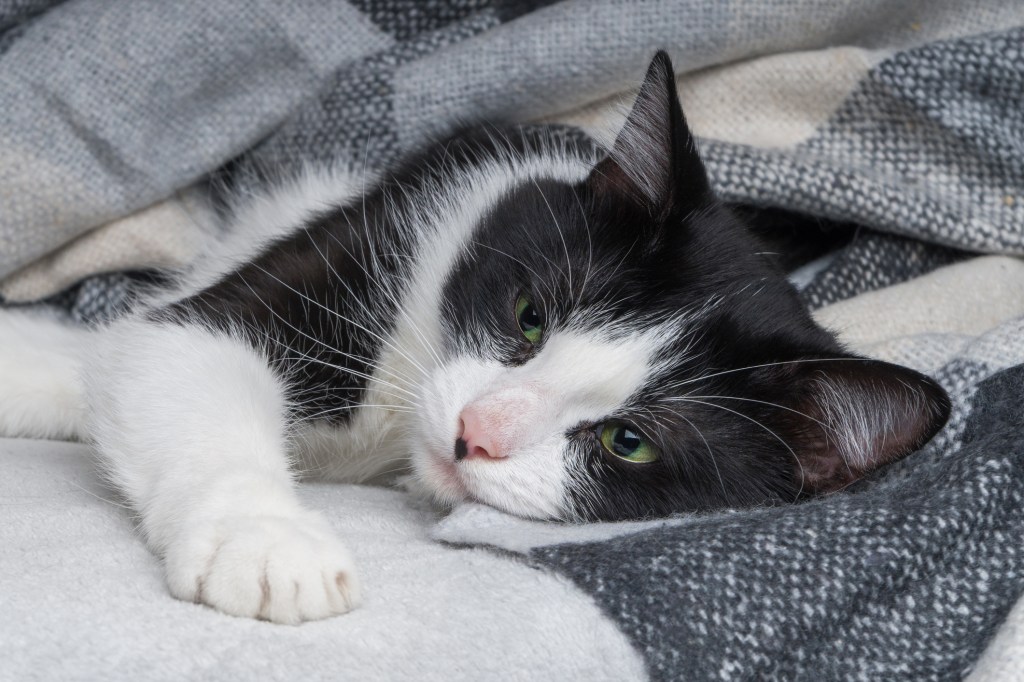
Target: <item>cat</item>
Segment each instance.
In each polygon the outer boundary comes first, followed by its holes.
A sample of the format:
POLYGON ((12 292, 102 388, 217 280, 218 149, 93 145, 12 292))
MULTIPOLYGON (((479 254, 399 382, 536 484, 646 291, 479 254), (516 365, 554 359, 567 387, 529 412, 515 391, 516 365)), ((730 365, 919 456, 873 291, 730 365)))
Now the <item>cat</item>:
POLYGON ((350 555, 320 517, 300 505, 293 488, 299 472, 344 481, 372 481, 405 469, 442 504, 474 500, 522 517, 568 521, 640 519, 686 512, 791 502, 836 491, 922 446, 945 424, 951 404, 940 385, 913 370, 852 355, 812 320, 776 263, 714 193, 681 109, 669 56, 655 55, 623 126, 606 153, 551 130, 493 126, 469 128, 376 179, 343 166, 313 171, 251 203, 234 216, 235 228, 196 265, 121 320, 96 328, 73 327, 37 314, 6 312, 0 320, 0 430, 9 435, 80 437, 94 441, 103 470, 134 507, 149 545, 162 558, 171 594, 232 614, 291 624, 343 613, 359 604, 360 586, 350 555))

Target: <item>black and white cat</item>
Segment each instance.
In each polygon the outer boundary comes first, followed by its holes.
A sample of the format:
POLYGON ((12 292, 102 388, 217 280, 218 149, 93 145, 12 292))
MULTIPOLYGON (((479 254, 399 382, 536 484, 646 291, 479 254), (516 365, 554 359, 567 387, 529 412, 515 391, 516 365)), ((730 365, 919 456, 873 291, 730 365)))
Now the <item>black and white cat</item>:
POLYGON ((290 623, 346 612, 358 603, 359 586, 349 554, 320 518, 300 505, 293 489, 298 472, 358 483, 406 469, 442 503, 475 500, 524 517, 570 521, 629 519, 716 508, 783 503, 838 489, 923 445, 947 420, 949 401, 939 385, 908 369, 852 356, 812 320, 784 276, 712 191, 680 108, 669 58, 659 53, 607 158, 551 132, 492 127, 461 133, 381 179, 339 169, 316 171, 248 205, 235 216, 236 227, 199 264, 129 317, 97 329, 76 328, 45 317, 7 312, 0 316, 0 430, 8 435, 75 436, 94 440, 104 470, 134 506, 149 544, 163 559, 171 593, 234 614, 290 623))

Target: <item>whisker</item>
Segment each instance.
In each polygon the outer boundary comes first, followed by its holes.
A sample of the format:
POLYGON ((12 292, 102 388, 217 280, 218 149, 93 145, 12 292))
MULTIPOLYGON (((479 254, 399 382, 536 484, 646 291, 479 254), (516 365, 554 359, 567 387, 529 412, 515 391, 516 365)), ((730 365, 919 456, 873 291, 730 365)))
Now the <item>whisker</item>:
POLYGON ((767 363, 726 370, 706 375, 702 375, 685 381, 675 383, 674 386, 681 386, 712 378, 737 372, 769 367, 803 363, 846 361, 857 362, 865 362, 871 360, 865 358, 847 357, 834 357, 832 358, 813 358, 792 360, 767 363))
POLYGON ((587 234, 588 254, 588 260, 583 282, 580 287, 580 297, 587 289, 587 284, 590 278, 593 264, 594 249, 593 248, 593 237, 590 224, 579 196, 577 192, 573 191, 572 193, 578 207, 583 224, 587 234))
POLYGON ((724 496, 729 497, 712 449, 710 445, 698 427, 689 419, 684 415, 678 414, 676 415, 688 423, 694 430, 701 439, 705 445, 714 467, 724 496))
MULTIPOLYGON (((307 232, 311 243, 317 251, 335 277, 340 282, 345 282, 336 271, 326 256, 317 245, 311 234, 307 232)), ((370 319, 374 317, 368 307, 359 296, 352 296, 359 304, 367 314, 370 319)), ((396 369, 390 367, 385 370, 395 376, 396 369)), ((416 383, 403 373, 401 377, 412 383, 416 383)), ((335 317, 337 319, 341 317, 339 312, 335 317)), ((356 356, 348 356, 354 359, 356 356)), ((383 364, 379 366, 383 369, 383 364)))
MULTIPOLYGON (((276 343, 290 352, 295 353, 308 361, 327 366, 336 370, 350 373, 365 378, 369 381, 375 381, 415 397, 414 392, 391 383, 379 377, 375 377, 361 373, 356 370, 331 363, 315 358, 292 347, 280 340, 267 335, 267 339, 276 343)), ((261 301, 276 318, 297 333, 311 341, 324 347, 333 352, 343 356, 350 355, 325 343, 321 340, 311 336, 293 325, 282 317, 257 295, 257 299, 261 301)), ((243 279, 243 283, 252 290, 251 286, 243 279)))
POLYGON ((801 461, 789 444, 777 434, 758 420, 726 407, 712 403, 694 399, 686 398, 685 401, 705 405, 726 411, 756 424, 776 439, 788 450, 800 469, 801 477, 801 485, 797 495, 797 500, 803 492, 806 477, 806 473, 801 461))
POLYGON ((826 429, 833 429, 830 425, 804 412, 776 403, 772 402, 734 396, 714 395, 695 395, 687 394, 677 398, 666 398, 662 400, 669 401, 685 400, 690 398, 701 399, 725 399, 756 403, 778 408, 804 417, 818 424, 826 429))
MULTIPOLYGON (((536 281, 544 284, 544 280, 537 271, 529 266, 522 260, 504 251, 478 241, 474 240, 472 243, 479 246, 490 250, 502 255, 519 264, 534 275, 536 281)), ((547 291, 550 297, 554 300, 555 296, 554 291, 549 287, 547 287, 547 291)))
POLYGON ((564 233, 549 201, 539 184, 536 180, 531 180, 540 194, 553 220, 563 246, 564 253, 566 260, 566 269, 564 273, 568 281, 568 287, 571 297, 574 291, 572 276, 572 263, 564 233))
POLYGON ((310 415, 305 416, 306 419, 313 420, 321 418, 328 415, 352 411, 365 408, 381 409, 385 411, 399 413, 415 413, 415 410, 387 405, 359 403, 354 405, 340 406, 325 409, 310 415))
MULTIPOLYGON (((421 346, 438 365, 443 364, 435 348, 425 337, 420 329, 409 316, 401 302, 393 293, 385 282, 374 278, 373 276, 362 263, 334 234, 329 232, 328 236, 333 239, 361 270, 371 282, 377 285, 382 293, 386 296, 394 307, 396 313, 404 317, 416 335, 421 346)), ((345 280, 339 277, 338 281, 348 292, 351 298, 357 301, 371 320, 376 317, 362 299, 351 288, 345 280)), ((429 373, 425 369, 406 354, 402 354, 411 363, 425 375, 429 373)), ((367 235, 367 241, 369 242, 368 226, 363 225, 367 235)), ((399 350, 392 345, 392 349, 401 354, 399 350)))
MULTIPOLYGON (((411 357, 385 338, 373 332, 357 322, 340 313, 325 306, 317 301, 310 299, 290 285, 257 264, 257 268, 289 290, 330 314, 338 317, 342 320, 364 331, 372 336, 407 360, 422 372, 424 376, 430 374, 424 368, 411 357)), ((302 332, 286 321, 281 320, 308 339, 338 353, 342 352, 302 332)), ((271 309, 272 313, 280 319, 280 315, 271 309)))
MULTIPOLYGON (((289 352, 298 356, 307 363, 311 363, 323 365, 340 372, 363 378, 367 381, 367 385, 362 387, 346 387, 366 393, 372 390, 377 390, 380 394, 388 396, 404 404, 419 406, 419 398, 416 393, 396 385, 381 378, 369 375, 359 371, 334 364, 309 355, 292 347, 285 342, 270 335, 267 331, 247 325, 252 331, 261 333, 266 341, 272 342, 289 352), (376 383, 408 394, 403 396, 380 388, 376 383)), ((275 318, 279 320, 296 332, 337 353, 344 355, 350 355, 310 337, 276 313, 263 299, 256 295, 257 300, 264 304, 275 318)), ((303 401, 290 400, 291 404, 297 407, 316 401, 320 398, 315 396, 303 401)), ((329 393, 334 389, 321 385, 319 390, 325 393, 329 393)), ((285 369, 290 373, 298 371, 297 365, 285 369)), ((252 290, 251 286, 243 278, 242 281, 252 290)), ((282 356, 281 361, 291 359, 286 356, 282 356)), ((413 387, 417 386, 414 382, 413 387)))
MULTIPOLYGON (((381 381, 373 376, 348 368, 314 358, 306 355, 300 356, 307 362, 322 365, 340 372, 364 379, 369 383, 381 383, 397 390, 402 391, 410 396, 414 396, 417 394, 392 384, 381 381)), ((345 390, 360 390, 368 392, 373 390, 377 390, 383 394, 402 401, 409 401, 408 397, 399 395, 388 391, 379 390, 375 385, 372 389, 369 385, 361 388, 355 387, 346 387, 345 390)), ((298 352, 293 349, 289 349, 293 352, 298 352)))

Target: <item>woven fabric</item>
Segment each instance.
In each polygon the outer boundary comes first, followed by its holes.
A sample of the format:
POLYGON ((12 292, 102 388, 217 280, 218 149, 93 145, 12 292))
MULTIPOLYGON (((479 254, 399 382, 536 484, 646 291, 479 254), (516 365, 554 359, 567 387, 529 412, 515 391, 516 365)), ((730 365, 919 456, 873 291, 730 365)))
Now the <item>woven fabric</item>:
MULTIPOLYGON (((857 301, 977 253, 1024 255, 1024 6, 1003 0, 706 2, 701 0, 432 1, 393 0, 321 3, 78 0, 74 3, 0 2, 0 99, 0 276, 23 272, 43 255, 91 274, 81 258, 52 256, 83 233, 141 211, 214 174, 217 187, 244 189, 308 163, 340 157, 382 169, 436 135, 477 119, 569 121, 596 135, 616 123, 615 102, 635 87, 654 49, 667 48, 681 76, 680 89, 716 191, 729 202, 789 211, 860 226, 861 232, 803 291, 811 307, 857 301)), ((561 529, 535 528, 536 541, 518 549, 529 563, 589 594, 644 658, 650 676, 660 679, 953 679, 967 673, 1023 589, 1024 459, 1020 403, 1024 392, 1024 317, 983 334, 934 329, 898 340, 901 361, 935 373, 955 400, 951 422, 929 446, 855 490, 799 506, 675 520, 587 541, 559 542, 561 529)), ((133 279, 120 275, 87 279, 58 302, 82 321, 106 319, 130 301, 133 279)), ((142 240, 133 256, 109 260, 145 268, 149 252, 169 253, 142 240)))
POLYGON ((394 43, 356 8, 344 3, 280 3, 243 0, 167 2, 144 0, 127 4, 110 0, 63 3, 34 18, 0 56, 0 178, 3 190, 0 222, 0 276, 7 275, 92 228, 147 207, 202 177, 268 134, 342 66, 394 43))
POLYGON ((909 238, 864 230, 857 234, 852 243, 840 250, 828 267, 816 275, 800 293, 805 302, 814 309, 924 275, 940 267, 968 258, 968 252, 909 238))
MULTIPOLYGON (((1019 533, 1024 526, 1024 452, 1019 443, 1024 421, 1018 402, 1024 390, 1024 365, 998 373, 974 363, 958 361, 938 376, 957 393, 958 410, 942 439, 912 457, 896 474, 866 490, 800 506, 716 516, 674 529, 657 529, 597 543, 536 549, 530 554, 535 562, 565 573, 587 588, 626 631, 646 657, 653 679, 668 679, 956 679, 966 674, 1023 590, 1024 552, 1019 533)), ((1020 325, 1005 333, 1022 334, 1020 325)))
MULTIPOLYGON (((1018 50, 1024 6, 992 0, 891 3, 882 0, 718 3, 666 0, 641 3, 520 0, 387 0, 329 3, 234 0, 222 4, 134 2, 128 12, 110 0, 53 3, 12 1, 0 9, 9 29, 0 32, 0 68, 12 77, 0 81, 0 139, 0 185, 5 188, 0 219, 0 277, 11 275, 58 249, 74 249, 76 236, 165 200, 212 173, 221 185, 246 191, 253 178, 285 176, 301 164, 343 156, 380 169, 454 127, 480 119, 557 120, 634 88, 653 50, 668 49, 682 78, 714 184, 725 197, 740 203, 785 208, 970 251, 1021 253, 1020 124, 1021 58, 1018 50)), ((133 247, 138 253, 94 262, 93 273, 118 262, 168 267, 158 231, 133 247)), ((89 258, 61 257, 75 268, 51 274, 50 289, 34 288, 40 299, 89 274, 89 258)))

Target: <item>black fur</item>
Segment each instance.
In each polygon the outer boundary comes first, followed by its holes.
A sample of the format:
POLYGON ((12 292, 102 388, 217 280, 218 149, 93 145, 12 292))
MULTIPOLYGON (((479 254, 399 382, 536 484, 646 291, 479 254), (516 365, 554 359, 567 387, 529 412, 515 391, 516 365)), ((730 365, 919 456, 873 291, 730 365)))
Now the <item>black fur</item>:
POLYGON ((637 395, 623 414, 610 416, 633 424, 663 450, 660 462, 636 465, 607 454, 599 443, 592 424, 582 424, 568 433, 600 493, 583 486, 577 493, 580 514, 608 520, 656 516, 682 511, 774 503, 841 488, 873 469, 919 448, 946 422, 949 402, 939 385, 911 370, 850 355, 813 320, 766 249, 710 191, 691 136, 679 108, 670 65, 662 54, 654 61, 645 86, 653 100, 640 114, 661 116, 666 135, 635 152, 663 155, 658 166, 668 177, 654 191, 635 185, 615 154, 599 165, 587 181, 577 186, 548 182, 523 186, 496 205, 480 227, 473 246, 450 277, 444 300, 459 344, 471 343, 480 330, 489 330, 489 337, 476 339, 477 353, 497 346, 508 364, 524 362, 535 351, 521 338, 511 311, 520 292, 528 293, 550 329, 572 318, 575 325, 607 329, 654 324, 719 299, 691 332, 663 352, 675 365, 637 395), (901 414, 894 431, 880 435, 868 465, 847 467, 836 447, 837 435, 822 428, 825 416, 818 383, 824 376, 848 392, 851 401, 876 402, 875 427, 882 428, 888 415, 901 414), (678 402, 688 392, 696 402, 678 402))
POLYGON ((381 355, 382 341, 395 324, 396 302, 382 295, 381 282, 401 282, 417 249, 416 238, 396 225, 403 211, 415 211, 408 198, 423 192, 424 184, 479 165, 499 154, 521 154, 541 148, 555 133, 567 144, 590 146, 586 154, 594 154, 591 142, 569 131, 531 127, 504 127, 491 125, 464 129, 406 160, 353 206, 341 207, 311 218, 302 229, 268 247, 257 258, 201 292, 152 315, 154 319, 184 320, 198 318, 224 329, 241 327, 250 334, 254 343, 266 346, 276 364, 291 378, 289 386, 298 417, 345 423, 361 400, 373 359, 381 355), (339 325, 339 316, 355 322, 339 325))
MULTIPOLYGON (((635 465, 606 454, 595 435, 596 424, 581 423, 566 434, 593 482, 575 492, 579 515, 603 519, 640 518, 691 510, 773 503, 838 489, 921 446, 944 424, 950 408, 946 395, 934 382, 911 370, 851 356, 812 319, 765 248, 712 192, 678 102, 671 66, 663 53, 656 56, 622 136, 586 181, 573 185, 551 181, 524 184, 500 200, 479 225, 471 245, 447 279, 441 313, 450 328, 444 352, 454 355, 467 349, 494 354, 507 364, 525 364, 536 351, 519 332, 513 310, 517 296, 528 294, 549 329, 564 324, 614 330, 661 323, 689 310, 692 322, 663 352, 670 365, 612 418, 632 424, 663 451, 660 461, 635 465), (825 427, 830 403, 821 386, 836 387, 877 431, 877 446, 863 462, 843 462, 842 435, 825 427)), ((243 325, 258 339, 268 334, 289 348, 271 344, 276 360, 288 369, 301 416, 344 421, 365 387, 365 376, 397 314, 393 301, 382 304, 376 281, 404 278, 417 244, 395 224, 424 183, 501 154, 521 153, 552 133, 491 126, 463 132, 406 163, 355 206, 326 213, 213 287, 159 314, 176 318, 198 315, 222 326, 243 325), (367 327, 366 310, 375 312, 371 334, 353 324, 337 324, 335 313, 367 327)), ((455 442, 453 458, 465 456, 465 443, 455 442)))

